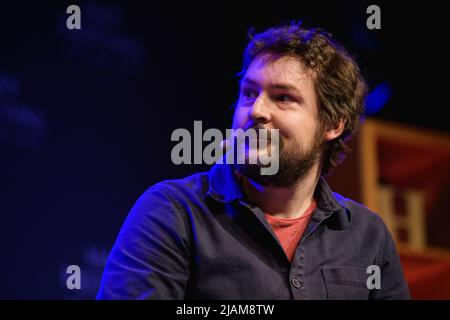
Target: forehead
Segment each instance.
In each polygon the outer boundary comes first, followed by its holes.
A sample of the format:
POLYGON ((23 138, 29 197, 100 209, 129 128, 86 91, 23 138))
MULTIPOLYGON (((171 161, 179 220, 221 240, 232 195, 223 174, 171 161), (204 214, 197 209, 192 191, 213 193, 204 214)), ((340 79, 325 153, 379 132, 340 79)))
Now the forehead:
POLYGON ((307 69, 301 61, 297 58, 289 56, 283 56, 265 55, 256 57, 251 63, 242 79, 244 81, 247 79, 253 80, 261 85, 269 85, 273 83, 284 83, 300 87, 310 84, 313 79, 313 74, 311 70, 307 69))

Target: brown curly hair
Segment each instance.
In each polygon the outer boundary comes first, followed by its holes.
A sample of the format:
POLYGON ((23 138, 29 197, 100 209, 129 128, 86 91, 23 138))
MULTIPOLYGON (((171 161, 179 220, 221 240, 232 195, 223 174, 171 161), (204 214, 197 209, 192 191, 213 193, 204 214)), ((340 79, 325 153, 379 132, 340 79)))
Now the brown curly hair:
POLYGON ((341 119, 345 123, 343 133, 338 137, 328 142, 325 146, 321 174, 326 175, 344 160, 346 152, 350 149, 344 144, 355 132, 363 118, 365 97, 367 92, 367 85, 355 60, 344 47, 332 39, 332 35, 318 28, 303 28, 301 22, 293 22, 287 25, 270 28, 258 34, 253 34, 253 29, 249 33, 250 40, 244 52, 243 59, 243 67, 239 75, 243 76, 251 63, 256 57, 267 54, 275 54, 281 56, 290 56, 298 58, 308 68, 315 73, 315 88, 319 103, 321 124, 325 130, 336 128, 341 119))

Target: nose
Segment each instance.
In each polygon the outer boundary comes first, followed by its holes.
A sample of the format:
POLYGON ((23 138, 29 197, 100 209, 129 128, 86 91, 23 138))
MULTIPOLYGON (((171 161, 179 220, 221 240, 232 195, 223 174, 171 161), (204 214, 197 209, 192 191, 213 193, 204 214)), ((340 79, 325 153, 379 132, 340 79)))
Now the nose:
POLYGON ((270 122, 271 118, 271 114, 264 94, 262 92, 255 101, 252 107, 249 112, 250 112, 250 118, 256 123, 266 123, 270 122))

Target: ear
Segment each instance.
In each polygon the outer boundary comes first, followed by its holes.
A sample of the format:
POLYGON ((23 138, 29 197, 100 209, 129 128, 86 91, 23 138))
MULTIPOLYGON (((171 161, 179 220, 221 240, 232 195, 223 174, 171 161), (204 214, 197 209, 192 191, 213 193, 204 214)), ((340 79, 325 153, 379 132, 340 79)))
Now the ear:
POLYGON ((325 131, 324 136, 325 141, 329 141, 334 139, 340 136, 342 133, 344 129, 345 123, 345 121, 341 119, 335 128, 327 129, 329 130, 325 131))

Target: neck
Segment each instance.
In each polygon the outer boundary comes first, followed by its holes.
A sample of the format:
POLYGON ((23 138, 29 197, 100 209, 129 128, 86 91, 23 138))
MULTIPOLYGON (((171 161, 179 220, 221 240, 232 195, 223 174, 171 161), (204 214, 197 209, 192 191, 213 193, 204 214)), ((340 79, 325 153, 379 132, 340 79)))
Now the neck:
POLYGON ((292 186, 284 187, 264 186, 242 175, 242 186, 245 194, 248 199, 266 213, 276 217, 288 219, 293 219, 301 217, 302 215, 310 205, 313 199, 314 192, 320 176, 318 166, 314 166, 305 176, 295 182, 292 186))

